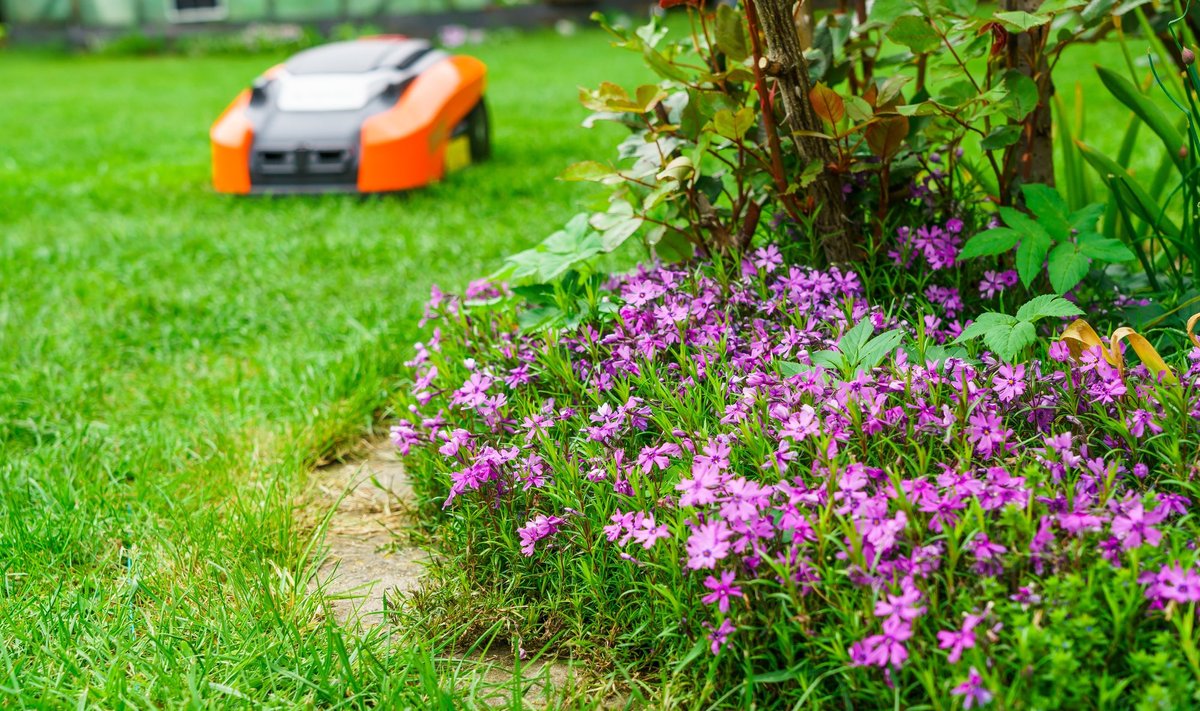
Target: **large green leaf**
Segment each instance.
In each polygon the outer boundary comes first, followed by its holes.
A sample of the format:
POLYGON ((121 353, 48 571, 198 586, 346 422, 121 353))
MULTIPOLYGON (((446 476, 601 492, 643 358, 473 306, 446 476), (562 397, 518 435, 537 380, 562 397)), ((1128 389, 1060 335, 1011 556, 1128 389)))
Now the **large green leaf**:
POLYGON ((984 336, 984 342, 992 351, 1006 361, 1012 361, 1024 349, 1036 341, 1036 330, 1032 323, 1025 321, 1020 321, 1014 324, 1001 325, 988 331, 984 336))
POLYGON ((1011 12, 996 12, 994 18, 1012 32, 1025 32, 1031 29, 1048 23, 1053 18, 1047 14, 1035 14, 1022 11, 1015 11, 1011 12))
POLYGON ((1020 139, 1021 133, 1021 127, 1013 124, 1004 124, 993 127, 987 135, 980 140, 980 147, 986 151, 992 151, 1001 149, 1013 145, 1020 139))
POLYGON ((980 337, 992 330, 999 327, 1010 326, 1018 323, 1018 319, 1010 315, 994 312, 985 312, 967 326, 953 342, 955 344, 960 344, 980 337))
POLYGON ((1081 252, 1088 257, 1094 259, 1109 263, 1120 263, 1134 260, 1136 256, 1120 239, 1106 238, 1096 233, 1083 233, 1078 236, 1078 244, 1081 252))
POLYGON ((1075 244, 1068 242, 1059 244, 1050 252, 1048 262, 1048 273, 1052 287, 1060 294, 1064 293, 1075 287, 1087 274, 1090 268, 1089 258, 1081 253, 1075 244))
POLYGON ((1033 298, 1020 307, 1016 315, 1017 320, 1034 322, 1043 318, 1080 316, 1083 312, 1076 305, 1059 295, 1051 294, 1044 294, 1033 298))
POLYGON ((873 324, 870 318, 864 318, 845 332, 839 340, 837 346, 839 352, 848 360, 854 362, 858 360, 861 350, 869 340, 874 330, 873 324))
POLYGON ((746 31, 746 24, 742 15, 728 4, 722 4, 717 7, 716 24, 716 45, 727 57, 736 62, 743 62, 750 54, 749 44, 746 31))
POLYGON ((1026 206, 1037 218, 1038 224, 1045 228, 1052 238, 1056 241, 1062 241, 1068 239, 1071 234, 1071 226, 1068 206, 1060 194, 1053 188, 1043 184, 1022 184, 1021 189, 1026 202, 1026 206))
POLYGON ((1105 205, 1101 203, 1092 203, 1072 213, 1069 217, 1070 228, 1078 232, 1094 232, 1097 228, 1097 226, 1106 209, 1105 205))
POLYGON ((904 336, 904 331, 897 329, 884 332, 873 338, 862 347, 858 355, 857 361, 859 368, 871 369, 879 365, 886 356, 898 348, 904 336))
POLYGON ((1119 204, 1125 206, 1138 217, 1169 236, 1179 238, 1180 229, 1168 218, 1161 215, 1161 209, 1145 189, 1115 161, 1083 142, 1077 140, 1076 144, 1085 160, 1091 165, 1119 199, 1119 204))
POLYGON ((931 25, 929 21, 921 17, 906 15, 896 19, 892 26, 886 33, 887 38, 910 49, 915 54, 926 54, 938 48, 941 44, 941 38, 931 25))
POLYGON ((754 108, 744 107, 735 112, 725 109, 716 112, 713 118, 713 127, 719 135, 732 140, 740 140, 755 123, 756 118, 754 108))
POLYGON ((995 255, 1011 250, 1021 238, 1021 233, 1011 228, 1005 227, 999 227, 976 234, 967 241, 958 255, 958 260, 963 260, 983 256, 995 255))
POLYGON ((1023 121, 1038 105, 1038 89, 1036 83, 1028 76, 1016 70, 1010 70, 1003 76, 1003 84, 1006 90, 1007 94, 1001 108, 1002 112, 1011 119, 1018 122, 1023 121))
POLYGON ((614 168, 595 161, 582 161, 569 166, 558 176, 558 180, 569 181, 589 181, 598 182, 615 174, 614 168))
POLYGON ((1047 255, 1052 245, 1052 239, 1043 231, 1038 232, 1026 232, 1017 248, 1016 261, 1017 270, 1023 284, 1028 288, 1036 277, 1041 271, 1047 255))
POLYGON ((1180 153, 1185 143, 1185 137, 1175 127, 1168 116, 1160 107, 1139 91, 1133 83, 1123 76, 1105 67, 1097 67, 1097 72, 1102 82, 1112 95, 1128 108, 1158 136, 1166 148, 1168 156, 1182 172, 1187 172, 1187 159, 1180 153))

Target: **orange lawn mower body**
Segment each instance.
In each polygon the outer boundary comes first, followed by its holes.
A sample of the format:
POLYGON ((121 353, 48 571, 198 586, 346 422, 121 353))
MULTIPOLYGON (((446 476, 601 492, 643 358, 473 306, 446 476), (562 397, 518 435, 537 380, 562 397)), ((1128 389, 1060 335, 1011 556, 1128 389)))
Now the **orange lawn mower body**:
POLYGON ((486 66, 473 57, 448 55, 424 41, 389 36, 333 43, 306 50, 264 73, 229 105, 210 130, 214 189, 231 194, 342 192, 376 193, 409 190, 441 179, 449 172, 490 155, 490 130, 484 98, 486 66))

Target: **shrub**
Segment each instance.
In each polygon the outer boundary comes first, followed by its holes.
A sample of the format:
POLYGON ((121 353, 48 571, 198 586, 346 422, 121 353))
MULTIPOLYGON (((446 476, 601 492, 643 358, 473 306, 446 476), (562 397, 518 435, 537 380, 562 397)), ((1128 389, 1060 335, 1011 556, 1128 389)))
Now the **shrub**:
MULTIPOLYGON (((603 662, 666 677, 700 700, 852 706, 971 703, 1020 708, 1101 705, 1122 697, 1170 706, 1199 698, 1200 662, 1194 629, 1200 581, 1191 504, 1197 494, 1200 347, 1181 364, 1178 384, 1150 376, 1145 367, 1113 368, 1099 346, 1073 355, 1062 340, 1037 349, 1043 358, 1014 364, 944 345, 951 335, 905 324, 864 299, 856 273, 785 266, 777 250, 768 246, 738 260, 644 268, 606 283, 587 319, 570 331, 522 332, 517 302, 496 287, 476 283, 462 299, 435 291, 427 316, 434 329, 413 360, 409 416, 392 430, 430 514, 437 515, 444 548, 467 585, 502 591, 510 609, 522 610, 521 639, 557 642, 603 662)), ((946 306, 926 302, 915 310, 945 315, 946 306)))

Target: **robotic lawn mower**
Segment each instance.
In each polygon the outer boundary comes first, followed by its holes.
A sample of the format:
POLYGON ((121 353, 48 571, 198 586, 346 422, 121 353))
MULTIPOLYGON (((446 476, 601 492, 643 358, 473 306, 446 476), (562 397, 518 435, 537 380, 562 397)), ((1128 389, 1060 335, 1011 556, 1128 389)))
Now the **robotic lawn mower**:
POLYGON ((490 150, 488 116, 483 98, 486 68, 477 58, 447 55, 424 41, 391 36, 332 43, 301 52, 267 71, 233 101, 210 130, 214 188, 223 193, 389 192, 410 189, 439 180, 448 172, 488 157, 490 150))

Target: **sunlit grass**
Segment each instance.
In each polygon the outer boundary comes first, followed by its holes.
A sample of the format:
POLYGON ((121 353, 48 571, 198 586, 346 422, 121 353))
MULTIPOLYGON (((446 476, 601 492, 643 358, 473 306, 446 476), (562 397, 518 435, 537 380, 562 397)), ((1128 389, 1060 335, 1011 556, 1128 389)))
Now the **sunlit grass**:
POLYGON ((576 104, 576 86, 612 79, 633 83, 643 75, 635 57, 611 51, 597 32, 566 38, 545 34, 504 38, 476 49, 489 66, 496 157, 428 190, 376 200, 342 196, 235 200, 209 190, 207 126, 236 92, 278 57, 124 59, 11 53, 0 56, 0 407, 0 693, 30 703, 156 706, 223 704, 239 699, 281 705, 402 700, 419 707, 437 700, 420 682, 438 647, 357 642, 323 621, 319 597, 306 593, 310 536, 292 515, 312 464, 342 451, 378 421, 432 281, 453 287, 494 269, 501 257, 538 241, 576 211, 580 188, 552 180, 565 164, 607 152, 617 135, 578 128, 586 111, 576 104))

